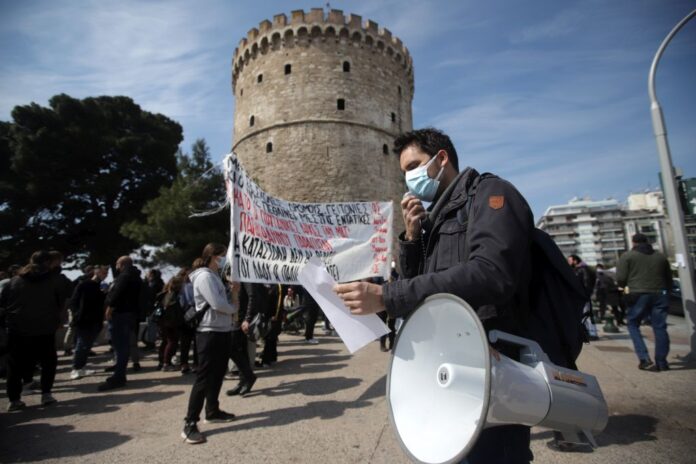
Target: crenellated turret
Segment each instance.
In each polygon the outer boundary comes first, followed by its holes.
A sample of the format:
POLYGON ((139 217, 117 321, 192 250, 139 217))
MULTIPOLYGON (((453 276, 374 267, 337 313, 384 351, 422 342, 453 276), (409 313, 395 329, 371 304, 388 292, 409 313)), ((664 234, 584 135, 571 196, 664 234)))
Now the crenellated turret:
POLYGON ((313 41, 321 41, 332 40, 338 43, 343 40, 350 41, 354 46, 369 47, 375 53, 381 53, 397 61, 405 70, 411 81, 413 80, 412 60, 408 51, 400 39, 394 37, 387 28, 379 28, 378 24, 370 20, 363 21, 361 16, 352 14, 345 16, 341 10, 332 9, 326 14, 322 8, 312 8, 309 13, 302 10, 292 11, 289 23, 286 14, 275 15, 272 23, 267 20, 262 21, 257 28, 250 29, 246 37, 241 39, 234 53, 233 64, 233 87, 239 73, 249 61, 256 58, 259 50, 266 48, 276 40, 279 46, 272 50, 279 50, 287 46, 294 46, 301 42, 305 45, 311 45, 313 41))
MULTIPOLYGON (((307 12, 298 10, 262 21, 242 38, 233 56, 232 83, 235 99, 234 130, 232 147, 252 177, 270 194, 294 201, 311 201, 400 200, 406 188, 399 166, 399 159, 391 150, 394 138, 401 132, 412 129, 413 70, 411 57, 404 44, 387 29, 356 14, 344 15, 342 11, 316 8, 307 12)), ((397 219, 397 232, 403 228, 397 219)))

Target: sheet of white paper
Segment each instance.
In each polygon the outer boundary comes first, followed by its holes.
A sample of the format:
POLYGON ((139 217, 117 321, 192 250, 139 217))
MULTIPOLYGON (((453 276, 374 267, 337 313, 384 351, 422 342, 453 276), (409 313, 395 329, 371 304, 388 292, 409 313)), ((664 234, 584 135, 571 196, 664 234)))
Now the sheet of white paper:
POLYGON ((299 273, 298 280, 316 301, 326 315, 351 354, 355 352, 372 341, 388 333, 389 329, 376 314, 364 315, 352 315, 339 296, 334 293, 333 288, 336 283, 318 258, 313 257, 305 265, 299 273))

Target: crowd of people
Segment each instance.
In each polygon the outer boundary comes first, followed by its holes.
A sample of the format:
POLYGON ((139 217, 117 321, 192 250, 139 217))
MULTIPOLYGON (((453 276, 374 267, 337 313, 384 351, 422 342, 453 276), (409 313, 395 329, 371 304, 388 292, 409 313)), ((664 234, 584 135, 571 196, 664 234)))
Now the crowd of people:
MULTIPOLYGON (((66 337, 66 351, 74 350, 71 379, 91 374, 84 366, 105 319, 116 361, 108 369, 112 374, 98 387, 101 392, 125 386, 127 362, 132 359, 134 371, 140 370, 138 341, 152 348, 159 332, 158 368, 168 371, 195 372, 181 437, 188 443, 203 443, 206 437, 197 429, 202 411, 206 422, 228 422, 235 416, 220 409, 218 399, 231 359, 239 373, 239 383, 225 394, 246 396, 258 379, 253 368, 271 365, 278 359, 277 345, 284 318, 301 311, 305 318, 304 335, 307 344, 317 344, 313 331, 321 309, 301 288, 233 282, 227 278, 226 246, 210 242, 190 269, 183 269, 165 285, 157 271, 149 272, 144 283, 128 255, 115 261, 113 283, 105 285, 106 267, 93 265, 74 286, 61 273, 62 256, 56 252, 36 251, 26 266, 12 270, 17 274, 0 283, 0 308, 7 341, 7 388, 10 412, 23 409, 22 385, 31 381, 37 363, 41 369, 42 405, 56 402, 51 392, 56 372, 55 334, 65 307, 70 308, 71 332, 66 337), (189 345, 194 344, 194 357, 189 364, 189 345), (256 351, 259 343, 264 344, 257 360, 256 351), (178 366, 174 361, 175 352, 180 352, 178 366), (148 318, 141 332, 141 319, 148 318)), ((460 171, 456 151, 449 137, 437 129, 429 128, 403 133, 393 142, 409 193, 400 201, 406 230, 399 236, 399 260, 402 277, 385 282, 372 280, 339 284, 333 289, 354 315, 381 313, 388 321, 411 314, 428 295, 443 292, 460 296, 474 307, 485 331, 500 330, 525 337, 534 328, 522 323, 529 314, 534 231, 533 213, 523 196, 512 184, 490 173, 480 174, 470 166, 460 171)), ((619 259, 615 279, 600 267, 595 271, 574 254, 567 259, 583 287, 589 339, 597 337, 591 299, 594 294, 599 303, 600 317, 609 305, 618 325, 626 322, 639 362, 639 370, 668 371, 669 338, 666 331, 667 293, 671 286, 671 270, 666 258, 651 247, 644 234, 633 235, 633 248, 619 259), (651 360, 640 333, 640 325, 647 317, 655 333, 655 363, 651 360)), ((470 464, 492 462, 525 463, 532 461, 529 426, 511 424, 484 429, 466 458, 470 464)), ((563 360, 562 346, 548 339, 547 355, 563 360)), ((518 360, 518 351, 499 343, 496 351, 518 360)), ((388 351, 394 342, 391 336, 381 339, 382 351, 388 351)), ((566 444, 555 435, 556 445, 566 444)))
MULTIPOLYGON (((88 367, 89 358, 97 354, 92 349, 100 339, 107 343, 114 362, 104 369, 110 375, 96 387, 98 391, 106 391, 126 386, 129 360, 133 373, 141 370, 141 350, 157 350, 157 370, 192 375, 193 385, 186 418, 185 441, 198 444, 204 438, 196 428, 202 405, 206 404, 205 421, 229 420, 233 416, 218 409, 217 398, 224 378, 240 377, 236 386, 227 390, 225 394, 245 396, 251 391, 257 379, 256 370, 272 366, 278 359, 278 338, 286 322, 286 314, 292 313, 301 321, 300 328, 307 344, 318 344, 313 331, 322 310, 301 286, 232 283, 227 277, 224 245, 209 244, 191 268, 182 268, 165 283, 159 270, 151 269, 143 276, 130 257, 122 256, 112 265, 90 265, 83 268, 82 274, 72 282, 62 272, 63 255, 56 251, 36 251, 25 266, 12 266, 0 276, 0 333, 2 350, 0 375, 7 378, 8 412, 20 411, 25 408, 21 393, 37 387, 41 389, 41 405, 47 406, 57 401, 52 392, 57 366, 56 334, 65 326, 67 330, 62 338, 63 356, 71 358, 70 380, 76 380, 97 374, 97 369, 88 367), (197 327, 193 327, 184 315, 191 307, 204 313, 197 327), (36 372, 40 372, 40 383, 33 381, 36 372), (113 278, 107 283, 111 269, 113 278)), ((335 334, 328 320, 324 319, 325 334, 335 334)))

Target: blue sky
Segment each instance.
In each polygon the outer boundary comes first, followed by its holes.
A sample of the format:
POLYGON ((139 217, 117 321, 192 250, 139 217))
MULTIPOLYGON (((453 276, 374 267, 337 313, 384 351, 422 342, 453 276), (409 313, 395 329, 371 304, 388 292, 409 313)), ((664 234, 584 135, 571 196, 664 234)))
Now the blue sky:
MULTIPOLYGON (((436 125, 452 135, 461 163, 498 174, 513 182, 528 199, 537 219, 549 205, 565 203, 573 196, 625 199, 629 193, 658 186, 658 158, 650 118, 646 76, 657 47, 673 26, 696 7, 696 1, 645 0, 525 1, 467 1, 357 0, 331 2, 331 7, 376 21, 403 40, 415 61, 414 126, 436 125)), ((183 124, 185 137, 182 147, 187 152, 195 138, 205 138, 217 160, 230 149, 234 103, 231 90, 231 59, 236 46, 249 29, 276 14, 326 5, 321 2, 238 1, 212 0, 182 1, 21 1, 0 0, 0 120, 10 120, 13 106, 34 102, 46 106, 50 97, 61 92, 78 98, 101 95, 128 95, 148 111, 163 113, 183 124)), ((696 177, 696 18, 675 37, 659 65, 656 90, 664 111, 674 163, 689 177, 696 177)))

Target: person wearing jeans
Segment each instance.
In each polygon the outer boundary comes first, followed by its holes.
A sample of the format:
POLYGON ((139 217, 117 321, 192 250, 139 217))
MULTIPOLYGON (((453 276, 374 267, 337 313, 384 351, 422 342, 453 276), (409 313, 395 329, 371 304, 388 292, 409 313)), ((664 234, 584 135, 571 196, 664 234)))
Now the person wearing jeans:
POLYGON ((233 314, 238 311, 237 295, 239 284, 234 284, 232 294, 232 304, 228 301, 225 286, 217 272, 225 269, 226 246, 218 244, 211 243, 205 246, 201 257, 194 262, 194 271, 189 275, 193 286, 196 311, 204 311, 200 324, 198 325, 196 339, 199 363, 194 384, 191 389, 184 426, 181 436, 186 443, 195 444, 206 442, 206 438, 198 429, 197 424, 200 419, 200 415, 205 403, 205 419, 206 423, 217 422, 230 422, 235 416, 220 409, 218 398, 227 367, 227 361, 230 355, 231 335, 233 323, 233 314))
POLYGON ((669 306, 668 291, 672 284, 671 267, 665 256, 654 250, 645 235, 638 233, 632 237, 633 246, 630 251, 622 255, 617 266, 617 282, 620 287, 626 288, 628 292, 625 298, 628 304, 627 325, 639 363, 638 368, 642 370, 663 371, 670 369, 667 359, 670 342, 666 327, 666 320, 669 306), (650 316, 651 322, 655 337, 655 365, 651 360, 640 332, 640 323, 646 316, 650 316))
POLYGON ((669 370, 667 359, 670 347, 670 340, 667 331, 667 319, 669 304, 669 298, 666 291, 658 293, 650 293, 632 294, 633 300, 627 314, 627 327, 633 343, 635 352, 644 368, 650 368, 652 364, 648 351, 640 331, 640 324, 649 315, 655 339, 655 355, 656 371, 669 370))
POLYGON ((139 270, 134 266, 130 257, 122 256, 117 260, 116 267, 118 274, 106 297, 106 309, 105 316, 109 324, 110 339, 116 355, 116 363, 113 367, 113 374, 97 387, 99 391, 104 391, 125 386, 126 382, 126 369, 131 350, 131 339, 137 330, 139 305, 139 300, 142 283, 139 270))

